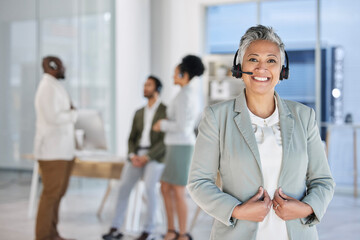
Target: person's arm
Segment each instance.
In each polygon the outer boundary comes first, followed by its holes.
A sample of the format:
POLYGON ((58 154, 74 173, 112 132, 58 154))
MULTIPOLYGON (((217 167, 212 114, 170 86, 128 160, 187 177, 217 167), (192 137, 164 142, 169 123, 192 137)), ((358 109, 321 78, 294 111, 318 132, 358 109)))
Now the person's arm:
POLYGON ((215 184, 219 167, 220 153, 219 128, 212 110, 211 107, 207 107, 204 112, 203 117, 200 123, 199 130, 192 161, 188 181, 187 187, 192 198, 203 210, 216 219, 228 226, 234 225, 232 215, 235 208, 242 203, 234 197, 221 191, 215 184))
POLYGON ((77 116, 77 112, 69 107, 68 109, 64 109, 59 105, 58 98, 58 92, 55 86, 48 84, 41 89, 40 89, 38 101, 39 107, 46 121, 51 124, 58 125, 70 123, 75 123, 77 116))
POLYGON ((128 158, 129 160, 136 155, 136 144, 138 137, 138 132, 136 128, 136 124, 137 114, 136 112, 133 118, 133 121, 131 131, 128 140, 128 158))
POLYGON ((189 95, 191 93, 185 93, 187 94, 182 94, 177 98, 173 101, 177 101, 175 103, 175 118, 174 120, 162 119, 160 123, 160 130, 164 132, 183 132, 188 126, 192 124, 193 118, 194 117, 192 112, 191 105, 191 99, 189 95))
POLYGON ((335 183, 332 177, 329 167, 324 148, 323 144, 321 140, 318 127, 316 123, 315 117, 315 113, 313 109, 311 109, 308 127, 307 126, 307 131, 308 135, 307 142, 308 166, 306 180, 307 192, 305 197, 301 201, 309 205, 312 209, 314 213, 304 218, 301 218, 302 223, 312 225, 319 223, 324 215, 329 204, 332 198, 334 193, 335 183))

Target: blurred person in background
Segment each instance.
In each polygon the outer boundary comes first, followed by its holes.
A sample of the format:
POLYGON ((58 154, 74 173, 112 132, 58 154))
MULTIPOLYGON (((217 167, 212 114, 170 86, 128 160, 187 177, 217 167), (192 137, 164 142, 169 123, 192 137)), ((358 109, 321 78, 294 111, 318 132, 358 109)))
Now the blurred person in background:
POLYGON ((159 95, 162 88, 162 84, 159 79, 153 76, 149 76, 144 85, 144 96, 148 101, 146 106, 136 111, 133 121, 132 127, 128 143, 128 161, 124 167, 121 177, 121 184, 118 196, 115 213, 110 230, 107 234, 103 235, 104 240, 122 239, 125 234, 118 229, 123 225, 131 191, 139 180, 143 179, 145 184, 145 189, 147 200, 147 215, 144 221, 145 225, 144 230, 137 240, 153 239, 152 233, 155 227, 155 216, 158 199, 156 185, 159 181, 164 167, 163 161, 165 153, 164 133, 160 132, 156 132, 151 129, 154 123, 160 119, 166 117, 166 106, 162 103, 159 95))
POLYGON ((183 58, 181 63, 175 68, 174 77, 174 84, 180 86, 181 90, 169 106, 167 110, 167 119, 160 120, 154 125, 153 130, 165 132, 166 155, 165 158, 165 167, 161 181, 161 189, 164 199, 167 217, 167 232, 164 239, 168 240, 173 239, 185 240, 193 238, 187 232, 187 207, 185 193, 185 187, 187 182, 190 163, 192 157, 195 140, 195 135, 194 131, 197 117, 197 106, 196 94, 191 82, 195 76, 201 76, 204 71, 204 65, 199 57, 192 55, 188 55, 183 58), (174 205, 176 208, 176 213, 178 218, 179 228, 179 232, 175 230, 174 221, 174 214, 175 210, 174 205))
POLYGON ((42 193, 40 199, 36 221, 36 240, 65 240, 60 235, 57 228, 59 217, 59 208, 61 199, 66 192, 74 162, 75 152, 75 141, 74 126, 77 116, 75 109, 66 90, 59 81, 65 79, 65 68, 62 62, 59 58, 52 56, 43 57, 42 65, 44 73, 37 90, 35 98, 36 122, 36 129, 34 153, 39 164, 43 186, 42 193))

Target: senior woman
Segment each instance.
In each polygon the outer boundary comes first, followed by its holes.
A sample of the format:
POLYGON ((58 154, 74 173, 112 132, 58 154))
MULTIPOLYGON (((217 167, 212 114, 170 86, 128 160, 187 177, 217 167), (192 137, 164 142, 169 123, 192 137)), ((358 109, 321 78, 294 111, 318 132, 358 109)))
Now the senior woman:
POLYGON ((186 231, 187 209, 185 194, 185 187, 187 183, 188 175, 195 142, 195 135, 194 131, 197 116, 196 107, 196 96, 191 82, 195 76, 201 76, 204 71, 204 65, 199 57, 192 55, 188 55, 183 58, 181 63, 175 68, 174 75, 174 84, 181 87, 180 91, 167 109, 167 119, 159 120, 153 127, 153 131, 161 131, 165 132, 166 155, 165 156, 165 167, 161 181, 161 190, 163 195, 167 217, 168 229, 164 239, 166 240, 177 239, 182 240, 193 239, 186 231), (175 231, 174 220, 174 207, 175 205, 179 226, 179 232, 175 231))
POLYGON ((279 240, 309 240, 318 239, 317 231, 315 226, 322 218, 333 195, 335 185, 331 175, 315 119, 315 114, 312 109, 299 103, 283 100, 275 91, 275 86, 279 83, 279 79, 287 78, 288 68, 284 66, 285 56, 284 45, 278 35, 269 27, 258 25, 248 29, 240 41, 239 54, 239 65, 234 65, 234 75, 241 75, 246 87, 236 99, 223 102, 206 108, 200 126, 189 177, 188 188, 193 199, 202 209, 215 218, 210 239, 279 240), (218 171, 222 181, 222 191, 215 184, 218 171))

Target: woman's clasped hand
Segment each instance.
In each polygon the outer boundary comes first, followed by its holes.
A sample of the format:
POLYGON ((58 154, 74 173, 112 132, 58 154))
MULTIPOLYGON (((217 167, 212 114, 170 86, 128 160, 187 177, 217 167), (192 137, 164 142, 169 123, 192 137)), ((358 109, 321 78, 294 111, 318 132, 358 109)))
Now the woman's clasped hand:
POLYGON ((272 207, 278 217, 279 217, 283 220, 290 220, 299 218, 303 218, 313 213, 312 209, 309 205, 287 195, 283 193, 282 189, 280 188, 277 189, 272 199, 268 193, 263 187, 259 187, 258 192, 251 198, 247 201, 240 205, 239 205, 234 209, 232 217, 238 219, 258 222, 262 222, 269 212, 272 207))

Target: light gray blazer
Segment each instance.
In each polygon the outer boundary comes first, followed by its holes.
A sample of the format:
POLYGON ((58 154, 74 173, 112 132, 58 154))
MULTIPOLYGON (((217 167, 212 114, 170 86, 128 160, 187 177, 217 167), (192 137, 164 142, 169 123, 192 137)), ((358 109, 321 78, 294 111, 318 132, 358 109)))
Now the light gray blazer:
MULTIPOLYGON (((237 98, 211 106, 206 108, 200 124, 187 187, 193 200, 206 212, 215 218, 210 238, 218 240, 225 239, 249 240, 256 239, 258 223, 250 221, 232 219, 231 214, 236 206, 246 201, 256 194, 259 187, 264 185, 262 174, 260 157, 247 108, 244 91, 237 98), (218 170, 222 181, 222 191, 215 184, 218 170)), ((283 100, 275 93, 277 99, 280 118, 280 125, 283 148, 283 159, 281 171, 277 187, 282 187, 285 194, 309 204, 315 212, 306 218, 286 221, 289 240, 308 240, 319 239, 315 225, 321 220, 333 196, 335 184, 332 177, 316 123, 314 110, 296 102, 283 100)))

